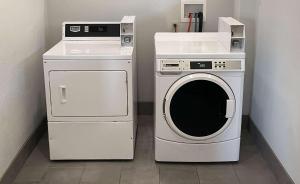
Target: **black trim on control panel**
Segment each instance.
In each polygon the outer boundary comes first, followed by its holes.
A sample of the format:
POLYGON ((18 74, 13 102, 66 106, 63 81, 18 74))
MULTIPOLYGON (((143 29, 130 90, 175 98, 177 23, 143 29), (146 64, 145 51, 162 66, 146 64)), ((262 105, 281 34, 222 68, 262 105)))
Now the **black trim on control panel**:
POLYGON ((65 37, 120 37, 120 24, 66 24, 65 27, 65 37))

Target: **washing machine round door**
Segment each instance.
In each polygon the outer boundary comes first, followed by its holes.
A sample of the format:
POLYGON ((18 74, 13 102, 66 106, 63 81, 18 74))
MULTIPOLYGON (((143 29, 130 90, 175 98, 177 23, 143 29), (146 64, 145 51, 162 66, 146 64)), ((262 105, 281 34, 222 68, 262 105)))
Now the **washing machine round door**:
POLYGON ((230 124, 235 112, 235 100, 233 92, 226 82, 220 78, 210 74, 203 73, 199 74, 192 74, 184 77, 175 82, 169 90, 165 98, 164 107, 164 112, 167 122, 173 131, 174 131, 179 135, 185 138, 193 140, 203 140, 213 138, 225 130, 230 124))

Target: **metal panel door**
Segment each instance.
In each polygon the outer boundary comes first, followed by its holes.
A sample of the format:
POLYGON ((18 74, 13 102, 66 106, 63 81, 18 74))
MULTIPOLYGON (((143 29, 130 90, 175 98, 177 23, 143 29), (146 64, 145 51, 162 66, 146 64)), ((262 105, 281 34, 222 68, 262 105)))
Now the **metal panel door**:
POLYGON ((49 71, 50 82, 51 104, 52 115, 59 117, 104 117, 125 116, 128 114, 127 73, 124 71, 49 71))

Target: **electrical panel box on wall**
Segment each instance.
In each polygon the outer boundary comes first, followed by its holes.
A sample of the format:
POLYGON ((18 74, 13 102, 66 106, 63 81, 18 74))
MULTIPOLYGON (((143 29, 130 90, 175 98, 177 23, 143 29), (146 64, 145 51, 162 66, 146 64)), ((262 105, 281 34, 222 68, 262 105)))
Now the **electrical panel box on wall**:
MULTIPOLYGON (((181 22, 189 22, 189 13, 193 13, 191 14, 202 12, 203 14, 203 21, 206 21, 206 0, 181 0, 181 22)), ((193 17, 192 21, 194 22, 195 20, 193 17)), ((194 18, 194 15, 193 16, 194 18)))

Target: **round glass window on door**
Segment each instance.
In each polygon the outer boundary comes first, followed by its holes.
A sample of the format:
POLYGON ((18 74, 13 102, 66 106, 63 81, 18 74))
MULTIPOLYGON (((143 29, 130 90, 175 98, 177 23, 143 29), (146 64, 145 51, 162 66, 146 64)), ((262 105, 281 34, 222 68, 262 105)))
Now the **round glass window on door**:
POLYGON ((229 122, 232 116, 228 116, 228 102, 233 100, 233 94, 229 86, 223 81, 217 77, 213 76, 221 82, 217 83, 209 78, 211 80, 200 79, 194 78, 196 79, 190 81, 178 86, 176 90, 173 93, 169 101, 169 112, 167 112, 171 120, 171 124, 176 128, 177 132, 185 134, 187 136, 191 136, 188 138, 200 138, 212 136, 216 134, 220 133, 229 122), (230 91, 230 94, 227 92, 230 91))

